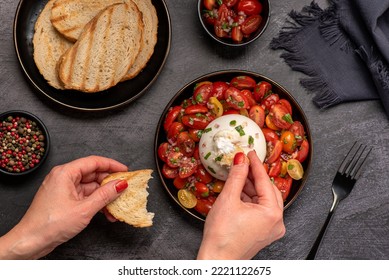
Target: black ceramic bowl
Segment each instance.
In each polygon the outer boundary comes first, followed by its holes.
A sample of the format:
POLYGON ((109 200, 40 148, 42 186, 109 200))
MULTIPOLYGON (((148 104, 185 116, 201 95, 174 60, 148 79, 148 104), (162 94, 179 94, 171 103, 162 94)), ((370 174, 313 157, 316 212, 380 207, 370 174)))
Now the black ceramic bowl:
POLYGON ((35 115, 25 111, 19 111, 18 110, 5 112, 0 114, 0 173, 11 176, 23 176, 31 173, 38 169, 43 164, 47 157, 50 149, 50 138, 48 130, 42 121, 35 115), (11 116, 13 120, 10 119, 11 116))
POLYGON ((287 99, 291 104, 293 112, 293 121, 299 120, 305 128, 306 137, 309 143, 309 152, 305 161, 303 162, 304 174, 302 179, 298 181, 294 180, 289 194, 284 203, 284 209, 288 208, 296 199, 302 190, 309 174, 312 158, 313 150, 311 134, 307 118, 299 104, 290 92, 277 82, 263 75, 256 73, 247 71, 235 70, 227 70, 225 71, 214 72, 200 77, 187 84, 177 92, 167 105, 162 114, 158 124, 155 136, 154 151, 157 168, 160 178, 166 190, 175 203, 182 207, 187 213, 200 220, 204 220, 204 217, 193 209, 188 209, 181 205, 177 197, 178 190, 173 184, 173 180, 165 178, 163 175, 162 170, 164 163, 158 156, 158 149, 160 144, 167 141, 167 134, 164 129, 164 121, 167 114, 172 106, 179 105, 186 99, 190 98, 193 94, 193 90, 196 84, 205 81, 209 81, 213 82, 220 81, 229 82, 233 78, 237 76, 249 76, 255 79, 256 82, 263 81, 269 82, 272 86, 272 91, 278 94, 280 98, 287 99))
POLYGON ((226 46, 234 47, 238 47, 247 45, 253 42, 261 36, 265 30, 269 22, 270 18, 270 0, 258 0, 262 5, 262 10, 260 14, 262 18, 262 20, 257 30, 249 35, 249 37, 243 39, 242 41, 238 42, 233 41, 231 38, 221 38, 215 35, 214 26, 205 22, 203 15, 205 10, 204 4, 204 0, 198 0, 198 16, 201 23, 204 29, 209 36, 219 43, 226 46))

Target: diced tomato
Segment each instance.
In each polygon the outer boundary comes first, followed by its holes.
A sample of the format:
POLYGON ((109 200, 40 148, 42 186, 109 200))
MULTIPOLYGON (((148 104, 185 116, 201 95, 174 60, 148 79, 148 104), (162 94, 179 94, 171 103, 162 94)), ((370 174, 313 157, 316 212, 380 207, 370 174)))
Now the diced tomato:
POLYGON ((269 83, 265 81, 263 81, 259 83, 254 87, 254 94, 253 92, 254 97, 257 102, 260 102, 264 96, 266 96, 271 89, 272 89, 272 85, 269 83))
POLYGON ((213 83, 213 87, 211 95, 214 97, 215 97, 220 101, 225 99, 224 94, 225 92, 228 88, 229 87, 227 83, 225 82, 218 81, 213 83))
POLYGON ((196 101, 196 103, 202 105, 206 105, 211 94, 213 86, 212 83, 204 83, 196 88, 193 95, 194 101, 196 101))
POLYGON ((289 177, 287 176, 286 178, 276 177, 274 179, 274 183, 276 187, 280 190, 283 200, 285 201, 289 195, 291 189, 292 183, 293 180, 289 177))
POLYGON ((196 179, 201 182, 207 184, 211 182, 212 182, 213 178, 211 174, 209 174, 202 164, 199 164, 195 174, 196 179))
POLYGON ((259 105, 255 105, 251 107, 249 111, 249 117, 261 128, 263 128, 265 120, 265 112, 263 108, 259 105))
POLYGON ((184 132, 180 132, 177 138, 177 145, 184 156, 189 157, 190 157, 193 155, 195 146, 196 145, 194 140, 192 139, 187 131, 182 131, 184 132))
POLYGON ((246 98, 248 102, 248 106, 250 107, 256 105, 256 103, 255 99, 254 99, 251 91, 247 89, 243 89, 242 91, 241 89, 241 94, 246 98))
POLYGON ((303 140, 303 141, 297 153, 297 156, 294 158, 301 162, 301 163, 305 161, 308 155, 309 149, 309 142, 307 140, 303 140))
POLYGON ((279 101, 279 95, 277 94, 271 94, 266 96, 262 99, 261 104, 266 108, 264 109, 270 110, 270 109, 272 106, 273 105, 279 101))

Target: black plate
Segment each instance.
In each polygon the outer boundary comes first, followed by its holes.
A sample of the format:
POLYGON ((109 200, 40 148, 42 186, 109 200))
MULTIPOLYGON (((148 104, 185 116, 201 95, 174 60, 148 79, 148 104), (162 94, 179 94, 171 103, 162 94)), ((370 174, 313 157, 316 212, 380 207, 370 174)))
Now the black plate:
POLYGON ((193 89, 196 84, 203 81, 209 81, 213 82, 218 81, 223 81, 228 82, 234 77, 242 75, 252 76, 257 82, 262 81, 266 81, 272 84, 273 92, 278 93, 281 98, 285 98, 291 103, 293 110, 293 119, 301 122, 305 129, 306 136, 309 143, 309 153, 307 159, 303 162, 304 174, 302 179, 298 181, 294 180, 288 197, 284 203, 284 209, 287 209, 296 199, 302 190, 308 177, 312 160, 313 148, 311 134, 307 118, 301 107, 290 92, 277 82, 263 75, 254 72, 238 70, 226 70, 207 74, 198 78, 187 84, 179 90, 166 106, 160 118, 156 131, 154 142, 154 154, 158 172, 161 180, 170 197, 185 211, 192 216, 200 220, 204 221, 204 217, 202 216, 194 210, 185 208, 178 200, 177 195, 178 190, 173 186, 173 180, 165 178, 162 173, 163 161, 158 158, 158 148, 161 143, 166 142, 167 136, 165 130, 164 132, 163 124, 165 117, 171 107, 180 104, 186 99, 190 98, 193 94, 193 89))
POLYGON ((37 90, 38 93, 60 105, 70 108, 83 111, 101 111, 115 108, 130 103, 143 94, 152 84, 160 73, 167 59, 170 50, 171 38, 171 27, 170 16, 166 4, 163 0, 151 0, 156 9, 159 21, 158 26, 158 40, 154 52, 147 65, 139 75, 133 79, 125 82, 120 83, 108 90, 92 94, 86 94, 81 92, 66 90, 66 91, 55 89, 49 85, 39 71, 35 64, 33 57, 33 46, 32 42, 35 23, 42 9, 48 1, 46 0, 21 0, 17 8, 14 23, 14 42, 17 55, 22 68, 28 79, 37 90))

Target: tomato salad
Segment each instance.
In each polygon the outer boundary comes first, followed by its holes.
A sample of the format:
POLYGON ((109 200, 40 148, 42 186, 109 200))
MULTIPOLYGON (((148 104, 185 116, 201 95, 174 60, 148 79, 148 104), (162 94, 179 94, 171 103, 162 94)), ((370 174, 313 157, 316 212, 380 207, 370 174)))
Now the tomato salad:
POLYGON ((293 119, 293 109, 291 104, 287 99, 281 98, 279 94, 273 91, 272 85, 266 81, 257 81, 248 75, 235 76, 231 81, 204 81, 196 84, 191 97, 183 101, 180 105, 172 106, 166 114, 163 125, 167 138, 158 148, 158 156, 163 162, 162 173, 164 177, 173 181, 173 185, 178 189, 178 200, 185 207, 190 209, 194 208, 200 215, 206 216, 224 185, 224 181, 216 180, 201 164, 198 144, 202 134, 209 123, 218 117, 229 114, 240 114, 250 118, 261 128, 266 140, 266 157, 263 164, 270 178, 280 191, 285 202, 289 194, 294 180, 303 179, 304 169, 301 163, 306 160, 309 152, 309 144, 304 127, 300 121, 293 119))
POLYGON ((203 0, 204 9, 202 12, 202 16, 206 24, 213 26, 215 35, 220 38, 231 38, 233 41, 238 43, 243 41, 243 39, 248 37, 258 29, 262 21, 261 13, 264 8, 259 0, 203 0))

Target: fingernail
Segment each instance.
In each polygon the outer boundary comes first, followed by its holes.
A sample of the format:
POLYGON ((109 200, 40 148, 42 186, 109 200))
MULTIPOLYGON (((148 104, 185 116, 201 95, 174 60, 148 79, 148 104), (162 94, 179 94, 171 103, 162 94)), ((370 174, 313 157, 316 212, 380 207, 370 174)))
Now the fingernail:
POLYGON ((120 181, 115 184, 115 188, 117 192, 118 193, 119 193, 125 190, 128 186, 128 184, 126 180, 122 180, 120 181))
POLYGON ((236 165, 242 164, 245 163, 249 163, 249 160, 246 155, 242 152, 239 152, 235 154, 233 164, 236 165))

